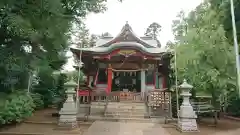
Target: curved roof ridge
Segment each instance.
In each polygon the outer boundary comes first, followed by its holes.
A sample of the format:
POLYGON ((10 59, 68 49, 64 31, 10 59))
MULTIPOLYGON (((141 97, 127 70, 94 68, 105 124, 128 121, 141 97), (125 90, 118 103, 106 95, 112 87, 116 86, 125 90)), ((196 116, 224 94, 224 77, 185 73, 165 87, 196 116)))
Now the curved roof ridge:
POLYGON ((169 52, 164 48, 147 48, 143 45, 139 43, 133 42, 118 42, 111 45, 112 46, 104 47, 98 47, 86 48, 70 47, 70 50, 76 50, 81 51, 79 50, 90 52, 88 51, 98 53, 104 53, 109 52, 115 49, 122 48, 122 47, 127 48, 135 49, 143 51, 149 54, 154 54, 154 55, 166 52, 169 52))
POLYGON ((130 31, 128 32, 132 33, 133 36, 143 44, 144 44, 150 47, 154 47, 155 49, 155 46, 149 44, 143 40, 133 32, 132 28, 128 23, 127 21, 125 25, 124 25, 119 33, 120 34, 116 34, 118 35, 116 36, 110 40, 105 43, 104 43, 101 45, 95 46, 98 47, 106 47, 106 44, 108 46, 114 43, 114 42, 118 37, 122 36, 122 34, 126 31, 130 31))

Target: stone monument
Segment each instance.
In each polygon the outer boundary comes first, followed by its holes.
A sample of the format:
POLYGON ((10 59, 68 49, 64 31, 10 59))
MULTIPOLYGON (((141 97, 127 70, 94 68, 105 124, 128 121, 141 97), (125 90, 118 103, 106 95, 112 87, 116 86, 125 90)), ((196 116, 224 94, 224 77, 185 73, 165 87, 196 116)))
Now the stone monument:
POLYGON ((185 78, 183 82, 179 87, 179 88, 182 92, 181 93, 182 98, 183 96, 183 101, 181 106, 180 107, 178 123, 178 129, 182 132, 195 132, 199 131, 198 128, 196 121, 197 116, 196 115, 191 104, 189 99, 191 95, 190 90, 194 87, 192 86, 186 82, 185 78))
POLYGON ((63 107, 60 111, 60 113, 59 111, 60 116, 59 120, 58 125, 63 128, 67 128, 69 129, 76 128, 77 126, 77 110, 76 105, 74 101, 73 97, 76 92, 74 91, 74 87, 75 89, 77 85, 73 80, 72 78, 71 80, 65 83, 64 85, 67 90, 66 92, 67 94, 67 99, 63 105, 63 107))

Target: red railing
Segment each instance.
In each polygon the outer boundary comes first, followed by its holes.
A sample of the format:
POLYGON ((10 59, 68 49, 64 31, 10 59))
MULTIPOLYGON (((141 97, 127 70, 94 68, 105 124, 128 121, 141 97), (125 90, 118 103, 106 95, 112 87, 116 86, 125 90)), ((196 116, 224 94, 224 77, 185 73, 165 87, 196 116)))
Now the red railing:
POLYGON ((88 90, 82 90, 78 91, 78 94, 80 102, 85 103, 104 101, 109 100, 107 101, 114 102, 126 101, 139 102, 145 102, 143 101, 149 102, 153 102, 156 100, 160 101, 165 100, 169 101, 168 97, 164 91, 166 90, 164 89, 159 89, 151 90, 146 93, 136 92, 128 92, 118 91, 107 93, 103 90, 99 90, 99 89, 97 90, 90 91, 88 90), (159 97, 159 99, 153 99, 153 95, 159 97))
POLYGON ((79 102, 80 101, 82 103, 87 103, 97 101, 105 101, 107 100, 112 102, 129 101, 136 102, 140 102, 144 100, 140 92, 139 93, 135 92, 113 92, 107 93, 104 91, 78 91, 79 102))

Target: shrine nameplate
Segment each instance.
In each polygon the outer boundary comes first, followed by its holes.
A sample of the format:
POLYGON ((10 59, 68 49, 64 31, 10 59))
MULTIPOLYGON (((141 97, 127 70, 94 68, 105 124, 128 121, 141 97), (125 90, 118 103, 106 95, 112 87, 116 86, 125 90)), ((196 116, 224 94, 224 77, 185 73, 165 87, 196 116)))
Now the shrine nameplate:
POLYGON ((118 54, 126 56, 129 56, 135 54, 137 52, 134 50, 120 50, 118 53, 118 54))

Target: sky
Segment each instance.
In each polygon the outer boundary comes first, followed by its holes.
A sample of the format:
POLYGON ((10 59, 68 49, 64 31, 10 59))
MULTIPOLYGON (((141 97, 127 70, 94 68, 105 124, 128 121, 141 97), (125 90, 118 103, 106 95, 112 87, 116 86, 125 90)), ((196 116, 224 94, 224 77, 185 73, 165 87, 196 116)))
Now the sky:
MULTIPOLYGON (((172 22, 176 17, 178 13, 182 10, 188 13, 201 3, 204 0, 125 0, 121 3, 116 0, 108 0, 107 5, 108 10, 103 13, 99 14, 89 14, 86 19, 86 23, 87 27, 90 31, 91 34, 101 34, 108 31, 111 35, 116 36, 127 21, 129 23, 135 33, 139 36, 143 36, 146 29, 152 22, 158 22, 162 27, 159 38, 162 46, 166 45, 166 42, 170 40, 172 41, 174 37, 173 36, 171 28, 172 22)), ((73 70, 72 66, 73 62, 72 57, 65 66, 65 70, 73 70)))
POLYGON ((178 13, 182 10, 188 12, 192 10, 204 0, 125 0, 121 3, 116 0, 108 0, 107 6, 108 10, 101 14, 89 14, 86 21, 87 26, 90 30, 90 33, 95 34, 100 34, 105 32, 109 32, 114 36, 118 34, 127 20, 134 32, 139 36, 143 36, 146 29, 152 22, 157 22, 162 26, 162 30, 159 37, 162 45, 165 45, 168 40, 173 40, 173 37, 171 29, 172 22, 176 17, 178 13))

